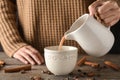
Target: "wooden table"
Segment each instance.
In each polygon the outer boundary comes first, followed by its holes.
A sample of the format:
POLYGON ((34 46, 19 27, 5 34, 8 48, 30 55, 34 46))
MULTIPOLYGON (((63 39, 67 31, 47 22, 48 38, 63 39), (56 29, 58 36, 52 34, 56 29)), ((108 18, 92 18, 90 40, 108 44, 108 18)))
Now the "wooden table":
MULTIPOLYGON (((96 69, 89 66, 80 66, 82 67, 76 66, 76 67, 73 72, 73 75, 57 76, 53 75, 53 74, 51 75, 42 73, 43 70, 47 70, 46 66, 44 65, 38 65, 32 66, 32 70, 28 71, 27 71, 24 73, 18 72, 10 73, 6 73, 2 70, 5 68, 10 67, 14 67, 23 65, 25 64, 23 64, 19 61, 15 59, 7 57, 5 53, 4 55, 4 52, 0 52, 0 60, 4 60, 6 64, 2 69, 1 67, 0 74, 0 80, 31 80, 31 77, 36 76, 40 76, 44 79, 42 80, 73 80, 73 77, 77 75, 78 76, 79 76, 79 74, 78 69, 79 69, 85 72, 92 71, 96 73, 97 74, 99 74, 99 76, 91 77, 79 77, 80 78, 75 80, 120 80, 120 71, 116 71, 110 68, 106 68, 101 70, 96 70, 96 69)), ((102 57, 98 58, 97 58, 89 56, 88 56, 87 60, 88 60, 99 63, 102 65, 104 65, 103 61, 104 62, 106 60, 108 60, 114 62, 114 63, 119 65, 120 67, 120 54, 108 54, 102 57)), ((79 58, 80 58, 85 55, 80 55, 79 58)))

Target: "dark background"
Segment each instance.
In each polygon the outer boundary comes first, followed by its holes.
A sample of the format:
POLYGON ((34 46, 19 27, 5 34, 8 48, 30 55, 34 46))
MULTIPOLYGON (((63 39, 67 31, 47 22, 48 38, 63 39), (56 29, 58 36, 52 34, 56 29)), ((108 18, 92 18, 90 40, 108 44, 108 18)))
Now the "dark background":
POLYGON ((1 44, 0 45, 0 51, 3 51, 1 44))

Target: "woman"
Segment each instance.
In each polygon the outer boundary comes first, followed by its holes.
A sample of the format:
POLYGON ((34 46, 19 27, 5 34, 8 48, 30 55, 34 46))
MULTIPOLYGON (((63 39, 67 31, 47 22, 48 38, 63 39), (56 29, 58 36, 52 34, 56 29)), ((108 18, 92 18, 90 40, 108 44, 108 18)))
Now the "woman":
MULTIPOLYGON (((26 64, 30 63, 31 64, 40 64, 44 63, 44 60, 42 56, 44 47, 54 45, 58 45, 62 36, 63 36, 64 32, 66 32, 75 20, 83 14, 87 12, 88 12, 88 5, 89 7, 89 12, 91 16, 95 16, 93 15, 97 12, 99 14, 99 18, 106 24, 110 26, 112 26, 116 24, 119 21, 120 17, 120 11, 117 2, 113 1, 109 1, 101 0, 97 1, 93 0, 15 0, 0 0, 0 41, 3 48, 7 55, 11 57, 15 58, 21 61, 26 64)), ((65 44, 79 47, 79 51, 82 52, 83 52, 77 43, 72 41, 65 41, 65 44)))

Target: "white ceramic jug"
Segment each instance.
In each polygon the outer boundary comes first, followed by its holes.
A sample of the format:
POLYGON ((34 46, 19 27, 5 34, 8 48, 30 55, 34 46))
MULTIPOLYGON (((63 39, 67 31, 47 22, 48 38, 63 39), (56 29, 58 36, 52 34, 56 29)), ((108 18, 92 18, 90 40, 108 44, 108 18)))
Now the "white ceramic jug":
POLYGON ((79 44, 87 54, 92 56, 99 57, 104 55, 112 48, 114 41, 114 37, 112 33, 108 27, 106 27, 100 23, 98 21, 88 14, 85 14, 83 15, 76 20, 72 25, 70 29, 64 34, 66 35, 64 35, 66 40, 74 40, 78 42, 79 44))

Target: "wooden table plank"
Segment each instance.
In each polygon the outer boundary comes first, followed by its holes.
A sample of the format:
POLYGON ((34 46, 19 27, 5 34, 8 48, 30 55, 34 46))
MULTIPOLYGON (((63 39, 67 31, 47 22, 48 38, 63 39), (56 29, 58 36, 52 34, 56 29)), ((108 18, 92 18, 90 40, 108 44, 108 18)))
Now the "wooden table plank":
MULTIPOLYGON (((77 66, 73 72, 73 75, 58 76, 45 74, 42 73, 43 70, 47 70, 46 66, 44 65, 34 65, 36 66, 32 66, 32 70, 28 71, 24 71, 26 72, 23 74, 21 72, 9 73, 4 73, 2 69, 0 71, 0 80, 31 80, 31 77, 36 76, 40 76, 45 80, 73 80, 73 76, 78 75, 80 74, 76 71, 79 69, 85 72, 89 71, 93 71, 98 74, 100 74, 100 76, 95 77, 95 79, 92 78, 94 77, 80 77, 79 80, 120 80, 120 71, 114 71, 113 69, 109 68, 103 69, 99 71, 98 71, 95 69, 89 66, 80 66, 82 67, 77 66)), ((105 63, 102 63, 106 60, 108 60, 114 62, 114 63, 119 65, 120 67, 120 55, 118 54, 108 54, 102 57, 98 58, 97 58, 89 56, 87 58, 88 60, 99 63, 103 65, 105 63)), ((17 60, 12 58, 7 57, 4 53, 5 52, 0 52, 0 60, 4 60, 6 62, 6 66, 5 64, 4 68, 9 67, 13 67, 17 66, 24 65, 24 64, 17 60)), ((81 55, 80 54, 79 59, 83 56, 85 55, 81 55)))

